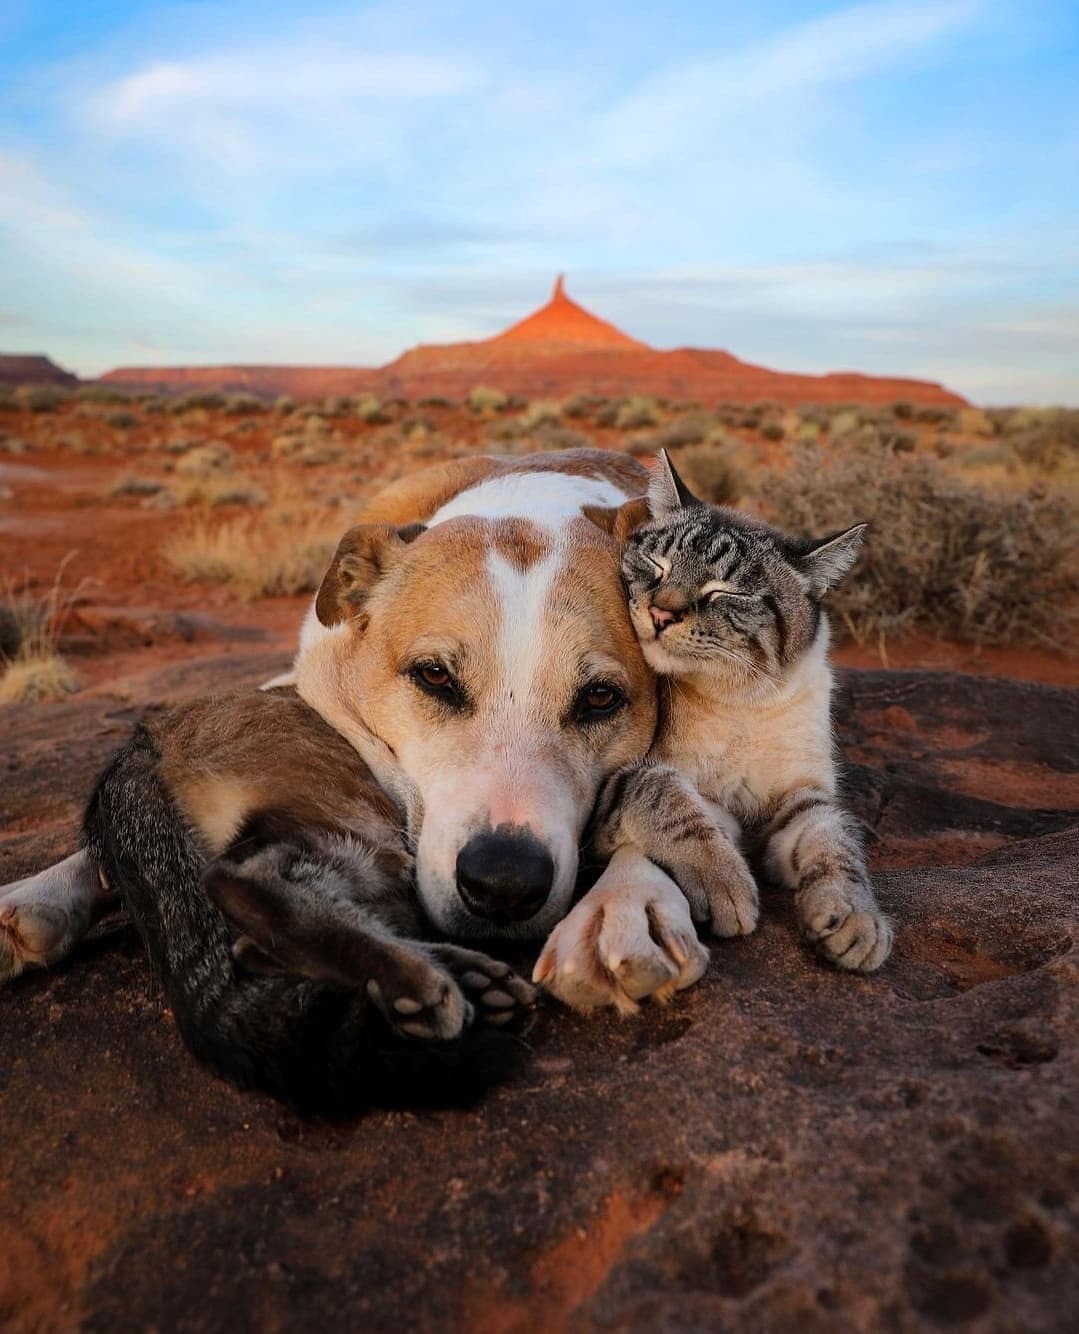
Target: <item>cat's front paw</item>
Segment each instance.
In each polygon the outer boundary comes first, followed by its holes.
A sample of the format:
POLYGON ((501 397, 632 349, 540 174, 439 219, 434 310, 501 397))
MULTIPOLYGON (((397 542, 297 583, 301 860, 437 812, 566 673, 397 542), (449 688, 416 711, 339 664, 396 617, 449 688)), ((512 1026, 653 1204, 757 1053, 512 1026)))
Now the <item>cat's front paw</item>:
POLYGON ((671 879, 649 863, 644 862, 624 877, 609 871, 550 935, 534 971, 532 979, 570 1007, 583 1012, 609 1006, 624 1014, 636 1012, 639 1002, 649 997, 661 1002, 700 979, 707 966, 709 955, 698 939, 686 899, 671 879))
POLYGON ((372 964, 366 984, 367 995, 398 1035, 413 1038, 446 1040, 456 1038, 473 1020, 474 1008, 450 972, 420 949, 402 947, 388 949, 372 964))
POLYGON ((803 934, 829 962, 841 969, 860 972, 873 972, 883 964, 891 952, 894 935, 892 924, 863 885, 853 882, 819 885, 807 890, 798 900, 798 911, 803 934))
POLYGON ((451 944, 440 944, 429 947, 434 957, 449 970, 475 1009, 475 1022, 520 1032, 530 1025, 534 1017, 539 995, 537 988, 520 976, 507 964, 480 952, 451 944))

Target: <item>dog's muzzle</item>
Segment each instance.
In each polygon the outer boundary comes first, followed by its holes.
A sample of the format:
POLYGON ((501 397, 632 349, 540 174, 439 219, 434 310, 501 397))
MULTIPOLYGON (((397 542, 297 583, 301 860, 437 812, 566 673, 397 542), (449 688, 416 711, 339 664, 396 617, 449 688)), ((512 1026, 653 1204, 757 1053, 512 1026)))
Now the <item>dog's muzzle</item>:
POLYGON ((501 825, 475 834, 459 852, 456 864, 456 877, 459 896, 472 914, 495 923, 523 922, 531 918, 543 907, 552 889, 556 866, 551 855, 528 828, 510 825, 501 825))

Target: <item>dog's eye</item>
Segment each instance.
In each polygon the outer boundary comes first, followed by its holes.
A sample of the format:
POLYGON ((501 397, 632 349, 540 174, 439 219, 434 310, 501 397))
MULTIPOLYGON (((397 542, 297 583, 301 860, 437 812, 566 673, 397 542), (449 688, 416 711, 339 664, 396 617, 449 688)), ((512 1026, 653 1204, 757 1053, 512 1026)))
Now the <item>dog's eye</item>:
POLYGON ((578 695, 575 707, 575 716, 579 723, 591 723, 610 717, 627 702, 624 694, 615 685, 600 681, 591 683, 582 689, 578 695))
POLYGON ((463 698, 462 693, 449 669, 442 663, 435 661, 416 663, 409 670, 408 674, 416 686, 426 693, 451 704, 459 705, 463 698))

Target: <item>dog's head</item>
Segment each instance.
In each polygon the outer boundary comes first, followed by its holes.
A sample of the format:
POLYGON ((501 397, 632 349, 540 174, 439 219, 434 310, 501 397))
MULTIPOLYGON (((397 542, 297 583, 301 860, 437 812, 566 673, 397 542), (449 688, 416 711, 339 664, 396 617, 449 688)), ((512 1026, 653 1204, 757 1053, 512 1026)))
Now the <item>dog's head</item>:
POLYGON ((584 516, 553 532, 523 519, 450 519, 431 528, 363 525, 347 533, 322 584, 296 665, 299 692, 351 741, 405 808, 416 848, 418 892, 433 922, 452 935, 542 935, 566 912, 575 886, 578 843, 603 778, 648 752, 656 723, 655 685, 629 621, 614 539, 584 516))

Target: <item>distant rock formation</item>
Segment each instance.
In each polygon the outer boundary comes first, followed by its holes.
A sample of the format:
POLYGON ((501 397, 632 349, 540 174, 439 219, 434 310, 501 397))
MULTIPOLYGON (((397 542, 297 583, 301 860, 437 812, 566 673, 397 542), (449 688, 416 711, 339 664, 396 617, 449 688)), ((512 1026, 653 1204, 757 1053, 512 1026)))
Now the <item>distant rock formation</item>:
POLYGON ((481 382, 528 398, 588 393, 613 397, 639 392, 710 405, 768 399, 790 405, 845 402, 871 404, 905 399, 920 405, 964 405, 966 400, 934 382, 842 372, 821 375, 789 374, 745 363, 726 351, 684 348, 661 352, 628 335, 575 302, 566 294, 563 276, 559 275, 548 303, 493 338, 465 343, 417 346, 380 369, 268 366, 156 368, 120 368, 102 377, 105 381, 138 389, 172 392, 200 389, 243 390, 267 396, 349 393, 371 390, 411 398, 436 394, 460 399, 481 382))
POLYGON ((26 384, 41 385, 48 384, 74 388, 80 383, 76 376, 58 366, 47 356, 38 354, 0 354, 0 385, 15 385, 26 384))

